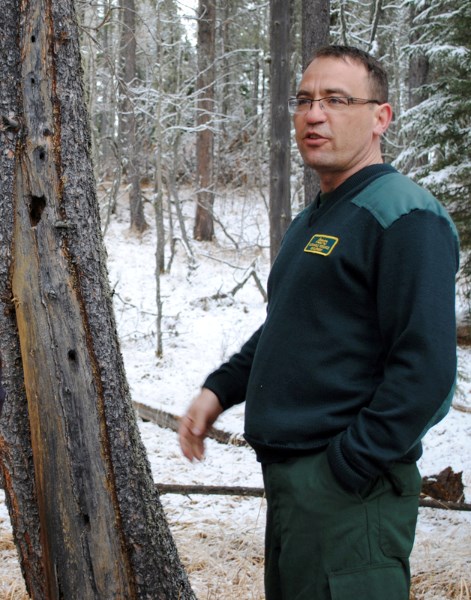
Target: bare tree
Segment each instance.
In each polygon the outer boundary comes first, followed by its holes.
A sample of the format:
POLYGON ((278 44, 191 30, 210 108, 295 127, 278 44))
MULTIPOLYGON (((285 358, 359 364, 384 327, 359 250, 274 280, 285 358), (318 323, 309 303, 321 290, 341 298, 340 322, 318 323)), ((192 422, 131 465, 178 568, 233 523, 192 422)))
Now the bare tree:
POLYGON ((120 93, 121 97, 119 117, 122 159, 126 167, 127 178, 129 183, 130 223, 131 230, 141 233, 147 229, 148 225, 145 219, 140 184, 139 160, 140 152, 140 146, 137 134, 136 114, 134 108, 132 97, 132 88, 136 83, 137 76, 136 59, 136 9, 134 0, 121 0, 122 26, 120 46, 120 93))
POLYGON ((271 52, 270 75, 271 88, 270 157, 270 255, 272 264, 277 254, 283 236, 291 220, 290 187, 290 120, 287 102, 289 96, 290 86, 290 21, 291 1, 281 0, 270 0, 270 13, 270 44, 271 52))
POLYGON ((202 241, 212 241, 214 234, 214 226, 212 213, 214 201, 213 178, 214 135, 211 126, 212 115, 214 111, 215 50, 216 0, 199 0, 198 15, 198 69, 197 88, 198 92, 197 109, 197 124, 198 128, 197 139, 197 203, 194 230, 194 239, 202 241))
MULTIPOLYGON (((302 0, 302 58, 303 70, 307 67, 316 49, 328 44, 329 40, 330 10, 330 0, 302 0)), ((317 174, 311 167, 304 166, 304 197, 306 206, 314 200, 320 188, 319 178, 317 174)))
POLYGON ((0 183, 0 234, 2 241, 0 267, 2 359, 7 397, 0 424, 1 472, 20 560, 30 596, 37 600, 127 598, 194 599, 156 493, 132 406, 118 343, 107 276, 90 155, 90 136, 83 98, 78 37, 72 0, 37 0, 25 3, 4 1, 0 41, 1 178, 0 183))

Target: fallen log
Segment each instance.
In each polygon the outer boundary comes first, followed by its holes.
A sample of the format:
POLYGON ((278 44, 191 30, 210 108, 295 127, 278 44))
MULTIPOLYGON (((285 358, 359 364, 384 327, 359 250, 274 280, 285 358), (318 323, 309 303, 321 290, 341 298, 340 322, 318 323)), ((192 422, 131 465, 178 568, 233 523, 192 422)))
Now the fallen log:
MULTIPOLYGON (((232 486, 216 486, 194 485, 168 484, 157 483, 156 486, 160 494, 199 495, 218 495, 248 497, 264 497, 264 488, 256 487, 232 486)), ((471 511, 471 504, 462 502, 457 502, 438 500, 426 497, 419 497, 419 506, 429 508, 464 511, 471 511)))
MULTIPOLYGON (((140 418, 144 420, 154 423, 161 427, 167 428, 173 431, 178 431, 180 417, 163 410, 154 408, 144 404, 134 401, 133 404, 140 418)), ((232 434, 217 428, 211 427, 208 432, 207 437, 215 440, 221 443, 237 446, 237 447, 248 446, 247 441, 237 434, 232 434)))
POLYGON ((264 488, 255 487, 233 486, 215 486, 195 485, 165 484, 157 483, 156 486, 160 494, 171 494, 190 495, 194 494, 201 495, 222 495, 229 496, 252 497, 264 497, 264 488))
POLYGON ((422 496, 419 500, 419 506, 423 507, 443 509, 463 511, 471 511, 471 504, 462 502, 445 501, 428 498, 422 498, 422 496))
MULTIPOLYGON (((162 484, 156 484, 160 494, 174 494, 189 495, 193 494, 206 495, 228 495, 244 497, 264 497, 264 489, 236 486, 216 486, 194 485, 162 484)), ((154 408, 134 400, 133 404, 140 418, 154 423, 161 427, 167 428, 174 431, 178 431, 180 417, 163 410, 154 408)), ((463 502, 429 497, 423 494, 419 500, 419 506, 440 509, 471 511, 471 505, 463 502)), ((229 444, 240 447, 248 445, 245 439, 236 434, 232 434, 220 429, 212 427, 208 433, 208 437, 222 443, 229 444)), ((423 488, 432 492, 427 485, 433 479, 439 476, 423 477, 423 488)), ((448 472, 446 468, 442 473, 448 472)), ((457 474, 461 479, 461 473, 457 474)))

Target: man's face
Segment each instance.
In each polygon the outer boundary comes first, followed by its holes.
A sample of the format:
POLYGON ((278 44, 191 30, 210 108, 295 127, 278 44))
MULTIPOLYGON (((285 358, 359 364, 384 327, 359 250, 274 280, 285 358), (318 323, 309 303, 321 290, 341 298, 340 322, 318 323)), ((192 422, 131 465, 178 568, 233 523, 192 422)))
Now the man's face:
MULTIPOLYGON (((318 102, 314 102, 310 111, 294 115, 294 123, 298 148, 305 163, 317 171, 321 181, 321 190, 328 191, 336 187, 351 175, 365 166, 382 162, 380 147, 380 136, 386 129, 390 119, 390 105, 364 104, 356 104, 350 105, 340 112, 329 113, 322 110, 318 102), (386 105, 389 116, 386 124, 383 112, 386 105)), ((296 96, 317 99, 330 96, 341 96, 372 99, 367 70, 362 64, 347 58, 346 60, 330 57, 323 57, 313 60, 304 73, 296 96)))

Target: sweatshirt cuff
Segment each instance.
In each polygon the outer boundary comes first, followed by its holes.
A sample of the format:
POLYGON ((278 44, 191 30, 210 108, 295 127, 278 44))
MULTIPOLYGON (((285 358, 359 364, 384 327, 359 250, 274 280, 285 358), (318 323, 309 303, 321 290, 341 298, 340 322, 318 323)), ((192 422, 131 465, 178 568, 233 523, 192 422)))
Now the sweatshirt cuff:
POLYGON ((206 388, 212 391, 218 398, 219 402, 224 410, 226 410, 232 406, 233 404, 225 391, 225 385, 218 385, 219 381, 217 375, 212 374, 203 382, 202 388, 206 388))
POLYGON ((350 492, 361 492, 371 480, 372 478, 359 473, 351 465, 346 459, 341 448, 341 444, 343 435, 339 435, 331 441, 327 449, 327 456, 330 467, 334 475, 342 487, 350 492))

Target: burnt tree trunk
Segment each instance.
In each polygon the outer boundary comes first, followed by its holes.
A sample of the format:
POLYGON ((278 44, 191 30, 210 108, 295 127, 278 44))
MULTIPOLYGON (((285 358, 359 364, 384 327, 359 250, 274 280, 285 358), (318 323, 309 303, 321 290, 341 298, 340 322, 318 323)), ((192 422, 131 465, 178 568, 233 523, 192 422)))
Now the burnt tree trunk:
POLYGON ((0 282, 2 357, 7 398, 0 424, 1 471, 18 551, 29 594, 35 599, 194 599, 164 516, 137 427, 118 344, 99 223, 99 216, 90 157, 90 137, 83 97, 77 30, 72 0, 32 0, 19 3, 8 0, 3 5, 0 64, 1 158, 0 282))
POLYGON ((34 470, 29 432, 29 424, 18 335, 15 318, 15 307, 12 296, 10 281, 10 271, 12 264, 12 251, 14 214, 13 200, 15 180, 17 146, 20 139, 20 107, 21 97, 18 83, 20 79, 20 50, 17 38, 19 27, 19 12, 17 0, 6 0, 2 4, 2 17, 0 21, 0 239, 0 318, 1 344, 0 349, 4 385, 7 397, 0 419, 0 468, 16 544, 20 557, 27 588, 34 597, 45 599, 46 595, 39 527, 39 519, 34 487, 34 470))
POLYGON ((270 0, 270 7, 270 98, 271 102, 270 119, 270 213, 269 217, 270 229, 270 257, 273 262, 279 250, 283 236, 291 221, 290 186, 290 119, 287 102, 290 92, 290 27, 291 1, 281 0, 270 0))
POLYGON ((196 121, 198 129, 197 136, 197 200, 194 233, 194 238, 199 241, 211 241, 214 236, 213 208, 214 200, 213 180, 214 136, 211 126, 212 117, 214 110, 215 56, 215 32, 216 10, 215 0, 199 0, 198 15, 198 65, 197 88, 198 92, 196 121))
MULTIPOLYGON (((302 0, 302 56, 303 70, 307 67, 316 49, 328 44, 329 40, 330 16, 330 0, 302 0)), ((320 188, 319 178, 316 172, 311 168, 305 165, 304 170, 304 186, 305 206, 309 205, 315 198, 320 188)))

